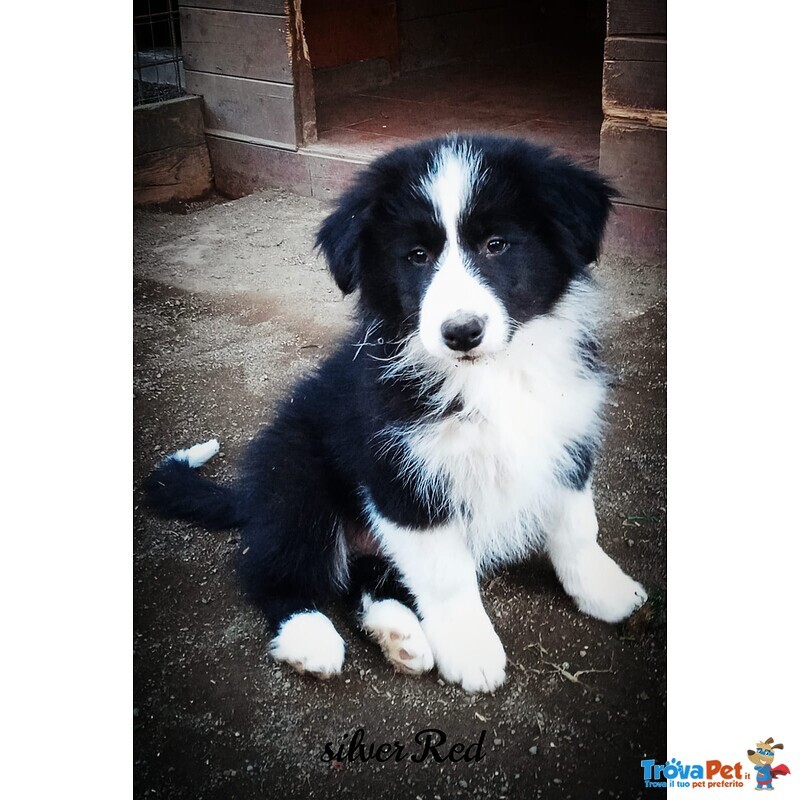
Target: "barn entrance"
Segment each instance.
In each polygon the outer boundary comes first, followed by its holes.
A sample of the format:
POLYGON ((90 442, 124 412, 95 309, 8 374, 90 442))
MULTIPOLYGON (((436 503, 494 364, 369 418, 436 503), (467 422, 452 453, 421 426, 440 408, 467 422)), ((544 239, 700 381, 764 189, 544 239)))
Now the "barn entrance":
POLYGON ((397 145, 451 131, 482 131, 522 136, 548 144, 589 166, 597 166, 620 192, 606 235, 605 251, 663 264, 666 252, 666 0, 301 0, 179 0, 187 92, 202 97, 204 131, 218 192, 237 197, 263 187, 287 187, 299 194, 332 198, 345 189, 363 163, 397 145))
POLYGON ((317 141, 305 144, 310 151, 362 160, 411 141, 452 131, 478 131, 521 136, 546 143, 588 165, 598 165, 602 111, 603 48, 606 31, 606 0, 544 0, 534 3, 509 0, 499 3, 488 0, 359 0, 345 4, 330 0, 303 0, 303 18, 314 82, 317 141))

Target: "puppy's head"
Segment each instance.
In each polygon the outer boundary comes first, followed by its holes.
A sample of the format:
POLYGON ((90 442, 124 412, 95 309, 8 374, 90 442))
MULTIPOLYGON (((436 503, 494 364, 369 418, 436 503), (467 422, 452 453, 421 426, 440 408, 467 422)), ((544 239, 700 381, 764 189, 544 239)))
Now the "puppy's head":
POLYGON ((396 150, 373 163, 356 181, 321 227, 316 240, 339 287, 346 294, 360 289, 362 306, 368 315, 379 318, 400 336, 416 334, 428 354, 445 361, 471 361, 505 349, 518 326, 549 311, 585 266, 596 259, 614 192, 598 175, 525 141, 484 136, 451 136, 396 150))

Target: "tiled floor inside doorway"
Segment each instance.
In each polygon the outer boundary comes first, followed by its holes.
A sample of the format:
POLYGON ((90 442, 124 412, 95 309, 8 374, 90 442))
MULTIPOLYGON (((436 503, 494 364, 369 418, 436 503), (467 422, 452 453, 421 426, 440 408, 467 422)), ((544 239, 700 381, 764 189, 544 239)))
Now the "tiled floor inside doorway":
POLYGON ((527 49, 489 59, 441 66, 406 74, 390 83, 352 92, 317 98, 317 122, 319 141, 308 149, 319 153, 367 159, 410 141, 454 131, 477 131, 523 136, 549 144, 580 162, 594 167, 598 166, 600 129, 602 118, 601 98, 602 64, 601 59, 577 58, 553 48, 545 54, 527 49))

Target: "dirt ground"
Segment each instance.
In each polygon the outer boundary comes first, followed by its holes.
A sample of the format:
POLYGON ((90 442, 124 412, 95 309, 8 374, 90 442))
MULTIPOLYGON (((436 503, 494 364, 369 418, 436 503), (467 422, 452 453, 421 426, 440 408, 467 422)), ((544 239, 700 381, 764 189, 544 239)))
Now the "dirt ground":
POLYGON ((548 564, 537 558, 492 577, 483 588, 484 601, 509 656, 508 682, 493 695, 471 696, 439 680, 435 672, 416 678, 398 675, 341 613, 331 613, 348 646, 343 676, 325 683, 297 675, 266 659, 267 633, 260 618, 240 597, 234 572, 235 532, 208 533, 185 524, 159 520, 146 510, 139 487, 147 472, 168 452, 216 436, 223 443, 220 455, 205 468, 210 476, 229 480, 241 450, 293 381, 327 355, 335 338, 346 333, 351 302, 342 299, 311 247, 315 229, 329 208, 323 201, 265 191, 240 200, 189 207, 186 214, 139 210, 135 216, 135 646, 135 797, 140 798, 367 798, 443 800, 454 797, 517 798, 643 797, 640 759, 666 757, 666 339, 665 272, 657 268, 603 261, 596 272, 608 295, 605 353, 617 376, 609 410, 609 433, 595 482, 603 547, 648 588, 652 600, 628 623, 614 627, 581 615, 565 595, 548 564), (323 762, 324 744, 338 745, 361 727, 366 743, 400 742, 412 747, 416 732, 436 727, 452 742, 473 743, 486 731, 479 762, 323 762))

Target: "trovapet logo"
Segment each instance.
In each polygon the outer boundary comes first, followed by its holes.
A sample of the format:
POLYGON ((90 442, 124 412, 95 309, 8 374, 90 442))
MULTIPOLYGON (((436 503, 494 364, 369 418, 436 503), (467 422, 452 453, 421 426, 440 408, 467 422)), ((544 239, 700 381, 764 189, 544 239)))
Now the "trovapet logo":
POLYGON ((773 781, 777 778, 792 774, 785 764, 774 765, 775 751, 785 749, 782 743, 775 743, 772 737, 763 741, 756 742, 756 750, 747 750, 747 758, 754 766, 744 765, 739 761, 729 763, 716 759, 710 759, 700 762, 684 762, 674 758, 664 763, 658 763, 653 759, 645 759, 640 762, 643 772, 643 780, 645 788, 671 788, 694 789, 715 788, 736 789, 755 784, 754 789, 761 791, 774 791, 773 781))
POLYGON ((645 788, 669 787, 678 788, 743 787, 746 775, 740 762, 730 765, 718 760, 708 760, 702 763, 685 764, 674 758, 664 764, 657 764, 654 759, 641 760, 645 788))

